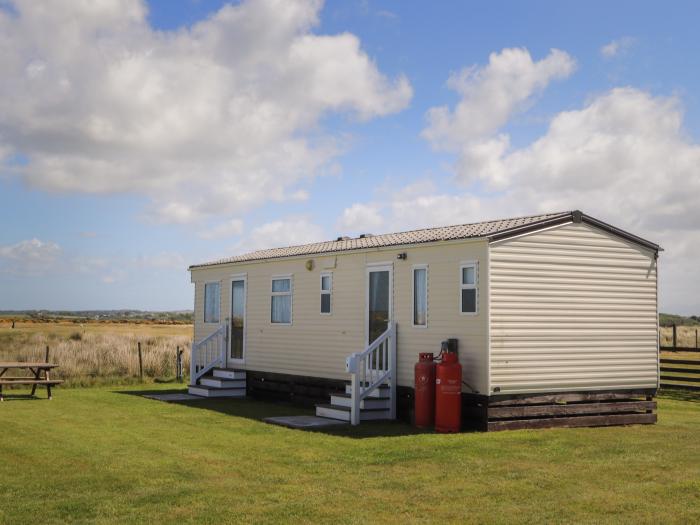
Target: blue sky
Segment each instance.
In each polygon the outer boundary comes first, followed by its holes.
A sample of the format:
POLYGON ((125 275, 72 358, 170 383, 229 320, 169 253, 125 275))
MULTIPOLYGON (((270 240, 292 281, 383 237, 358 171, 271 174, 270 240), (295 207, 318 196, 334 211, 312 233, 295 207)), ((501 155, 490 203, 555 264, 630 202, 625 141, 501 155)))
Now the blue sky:
POLYGON ((38 2, 0 1, 0 64, 5 78, 19 79, 0 88, 0 214, 0 308, 114 308, 191 309, 193 296, 186 265, 253 249, 335 237, 577 208, 662 244, 661 310, 700 314, 696 261, 700 255, 700 207, 696 205, 700 182, 700 39, 696 34, 700 8, 693 2, 433 2, 366 1, 276 2, 153 1, 117 0, 102 9, 36 9, 38 2))

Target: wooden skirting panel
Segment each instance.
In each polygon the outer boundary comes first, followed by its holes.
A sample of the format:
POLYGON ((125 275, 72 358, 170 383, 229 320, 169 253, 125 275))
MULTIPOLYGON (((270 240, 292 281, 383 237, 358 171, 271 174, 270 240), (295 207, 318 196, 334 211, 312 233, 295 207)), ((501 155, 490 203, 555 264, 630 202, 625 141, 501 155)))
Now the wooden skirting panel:
POLYGON ((314 377, 283 374, 246 370, 247 395, 258 399, 287 401, 304 406, 313 406, 318 403, 328 403, 330 395, 340 392, 344 392, 346 381, 314 377))
POLYGON ((495 396, 481 401, 480 406, 467 407, 468 412, 481 417, 480 427, 489 431, 535 428, 605 426, 639 424, 652 424, 657 421, 655 395, 655 390, 628 390, 626 391, 591 392, 577 392, 508 396, 495 396))
MULTIPOLYGON (((649 389, 605 392, 574 392, 542 394, 490 396, 462 393, 462 411, 463 429, 488 431, 558 427, 576 427, 645 424, 656 423, 656 402, 652 400, 657 391, 649 389)), ((346 381, 308 376, 302 376, 246 370, 247 395, 260 399, 290 402, 304 406, 313 406, 318 403, 327 403, 331 394, 345 391, 346 381)), ((414 388, 399 386, 397 390, 397 418, 412 424, 414 408, 414 388)))
POLYGON ((560 427, 584 427, 609 426, 639 424, 652 424, 657 422, 657 414, 633 413, 635 414, 619 414, 588 416, 553 418, 547 418, 520 420, 488 421, 488 431, 507 430, 551 428, 560 427))
MULTIPOLYGON (((301 406, 312 407, 317 404, 328 403, 331 395, 344 392, 347 381, 309 376, 304 376, 266 372, 251 370, 246 370, 247 395, 257 399, 276 401, 287 401, 301 406)), ((412 388, 397 386, 397 419, 410 423, 412 422, 414 406, 414 392, 412 388)))

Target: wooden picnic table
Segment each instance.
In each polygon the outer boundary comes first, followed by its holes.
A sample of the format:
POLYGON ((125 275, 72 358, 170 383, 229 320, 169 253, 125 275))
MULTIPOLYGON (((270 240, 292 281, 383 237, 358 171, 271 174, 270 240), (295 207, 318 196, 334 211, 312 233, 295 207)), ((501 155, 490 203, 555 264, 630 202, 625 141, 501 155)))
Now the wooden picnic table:
POLYGON ((47 390, 47 398, 52 400, 51 387, 62 383, 62 381, 49 378, 51 370, 58 367, 57 364, 46 362, 0 362, 0 401, 4 401, 2 390, 3 385, 32 385, 32 389, 31 396, 35 394, 37 386, 45 386, 47 390), (4 376, 10 370, 24 370, 28 370, 34 376, 4 376))

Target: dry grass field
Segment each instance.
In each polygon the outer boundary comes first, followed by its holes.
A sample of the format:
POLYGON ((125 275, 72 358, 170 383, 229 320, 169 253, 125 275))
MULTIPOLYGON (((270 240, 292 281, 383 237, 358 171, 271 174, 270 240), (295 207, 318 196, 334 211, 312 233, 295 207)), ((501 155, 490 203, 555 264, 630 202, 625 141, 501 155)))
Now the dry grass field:
POLYGON ((50 360, 61 365, 53 375, 66 381, 66 386, 86 386, 96 384, 124 384, 139 381, 139 372, 137 344, 141 342, 142 348, 144 379, 149 380, 157 379, 166 380, 175 378, 176 347, 184 348, 184 371, 188 370, 192 325, 177 325, 134 323, 92 323, 54 322, 44 323, 24 321, 16 322, 13 330, 10 321, 0 322, 0 361, 43 361, 46 345, 50 348, 50 360))
MULTIPOLYGON (((696 341, 700 344, 700 327, 696 326, 677 326, 677 346, 681 347, 692 348, 696 348, 696 341), (698 338, 696 339, 696 334, 698 334, 698 338)), ((660 346, 672 346, 673 341, 672 334, 672 327, 660 327, 660 346)))

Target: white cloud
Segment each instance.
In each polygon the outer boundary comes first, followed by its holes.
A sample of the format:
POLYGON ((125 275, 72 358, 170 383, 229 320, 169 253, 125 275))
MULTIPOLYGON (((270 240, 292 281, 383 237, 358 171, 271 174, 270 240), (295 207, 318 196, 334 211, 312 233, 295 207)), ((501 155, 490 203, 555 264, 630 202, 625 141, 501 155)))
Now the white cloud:
POLYGON ((618 56, 623 55, 636 43, 636 39, 627 36, 612 41, 600 48, 601 55, 605 58, 608 59, 618 56))
POLYGON ((94 279, 106 284, 126 281, 137 273, 149 272, 154 274, 169 270, 180 270, 184 275, 187 265, 183 254, 175 252, 165 252, 145 253, 134 257, 120 256, 101 257, 66 253, 56 242, 42 241, 36 238, 9 245, 0 245, 0 273, 26 278, 33 278, 50 276, 60 279, 70 276, 79 276, 83 279, 94 279))
POLYGON ((357 203, 344 210, 336 225, 340 236, 344 235, 366 233, 371 233, 382 226, 383 220, 378 210, 376 205, 369 205, 357 203))
POLYGON ((234 219, 227 221, 199 232, 199 237, 210 240, 211 239, 216 239, 230 237, 241 234, 243 231, 243 221, 239 219, 234 219))
POLYGON ((438 150, 454 151, 464 147, 465 142, 479 141, 491 135, 504 124, 517 111, 525 109, 535 95, 542 91, 551 81, 569 76, 575 70, 575 60, 565 52, 553 49, 547 57, 535 62, 526 49, 514 48, 490 54, 488 65, 481 67, 474 65, 451 75, 448 80, 448 87, 460 95, 461 99, 453 111, 445 106, 431 108, 427 114, 428 125, 421 134, 438 150))
POLYGON ((458 156, 456 170, 465 189, 453 193, 441 192, 429 181, 420 181, 400 190, 380 195, 375 201, 362 204, 373 208, 382 219, 384 231, 469 222, 535 213, 578 209, 662 245, 665 249, 660 258, 660 304, 662 309, 690 314, 700 312, 700 275, 696 270, 700 254, 700 207, 696 204, 700 189, 700 145, 683 129, 683 109, 676 97, 655 96, 639 89, 626 87, 609 90, 592 98, 579 109, 559 113, 552 118, 544 134, 524 147, 513 148, 508 135, 495 128, 489 137, 475 144, 473 130, 461 132, 459 126, 450 126, 449 146, 458 156))
POLYGON ((348 231, 354 234, 364 232, 367 228, 351 226, 355 224, 362 224, 362 210, 370 210, 372 221, 372 233, 383 233, 480 221, 493 215, 494 210, 485 209, 479 196, 469 193, 461 193, 449 194, 439 193, 434 183, 427 179, 418 181, 401 188, 392 188, 391 192, 381 192, 378 200, 365 204, 357 203, 345 209, 341 215, 339 223, 348 223, 348 231))
POLYGON ((128 261, 127 265, 137 271, 145 269, 158 270, 166 269, 185 270, 187 266, 185 259, 182 254, 175 252, 167 252, 163 251, 158 253, 141 255, 128 261))
POLYGON ((42 273, 53 266, 61 254, 61 248, 56 243, 50 242, 45 242, 35 238, 34 239, 21 241, 12 245, 0 245, 0 272, 18 275, 37 275, 42 273))
POLYGON ((500 189, 505 186, 508 195, 516 191, 532 203, 544 198, 549 202, 569 203, 595 195, 596 207, 609 213, 614 210, 627 217, 639 217, 634 221, 642 227, 655 227, 659 224, 684 229, 700 224, 700 208, 695 206, 695 196, 700 189, 697 167, 700 162, 700 147, 690 141, 682 128, 682 113, 676 98, 656 97, 634 88, 616 88, 595 98, 582 109, 560 113, 553 118, 546 133, 527 147, 514 150, 494 150, 485 155, 488 164, 494 166, 494 176, 484 171, 480 179, 489 187, 500 189))
POLYGON ((239 254, 262 249, 296 245, 327 240, 324 229, 315 224, 307 217, 288 217, 284 219, 267 223, 252 229, 249 235, 247 236, 233 248, 232 252, 239 254))
POLYGON ((101 273, 107 270, 110 265, 110 260, 104 257, 96 257, 76 256, 72 258, 60 261, 60 263, 54 266, 53 270, 64 271, 74 271, 81 274, 88 274, 101 273))
POLYGON ((322 3, 317 0, 253 0, 226 6, 194 27, 170 31, 154 31, 148 24, 145 4, 139 0, 88 2, 31 1, 12 2, 9 9, 0 9, 0 126, 1 150, 26 157, 29 162, 18 171, 32 186, 48 190, 101 193, 134 192, 148 195, 153 201, 151 216, 160 221, 189 223, 213 216, 235 217, 261 203, 299 197, 299 185, 321 172, 344 145, 319 129, 319 121, 330 112, 343 112, 364 120, 393 113, 406 107, 413 93, 405 76, 391 79, 382 74, 353 34, 319 35, 314 33, 322 3))
POLYGON ((119 276, 112 274, 108 275, 106 275, 101 278, 101 282, 105 284, 114 284, 119 280, 119 276))

